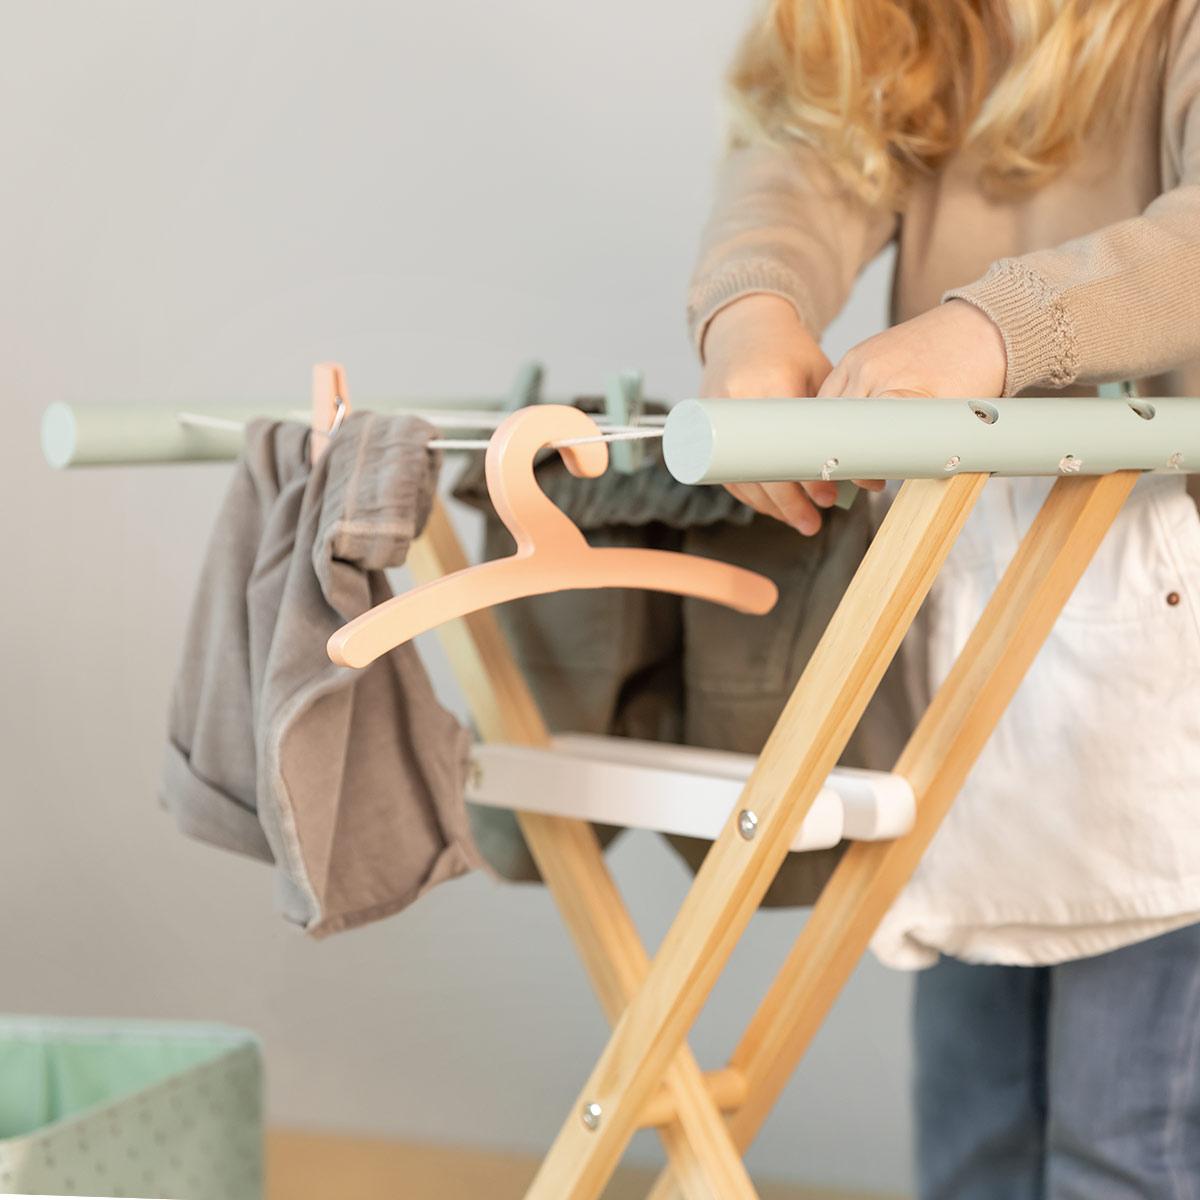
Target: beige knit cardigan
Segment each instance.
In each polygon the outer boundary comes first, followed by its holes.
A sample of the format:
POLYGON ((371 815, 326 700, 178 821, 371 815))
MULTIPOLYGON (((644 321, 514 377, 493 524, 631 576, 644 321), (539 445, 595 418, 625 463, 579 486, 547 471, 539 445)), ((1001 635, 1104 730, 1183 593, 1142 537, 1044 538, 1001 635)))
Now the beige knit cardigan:
MULTIPOLYGON (((814 152, 798 146, 754 145, 733 150, 721 165, 713 213, 705 231, 689 298, 689 319, 698 347, 714 313, 742 295, 766 291, 789 299, 808 328, 818 337, 845 302, 858 271, 891 241, 898 247, 891 315, 900 322, 951 296, 967 300, 987 313, 1002 331, 1009 358, 1005 394, 1065 388, 1117 379, 1170 375, 1200 357, 1200 23, 1198 0, 1180 0, 1169 26, 1165 57, 1147 71, 1120 134, 1093 138, 1073 168, 1031 196, 1018 200, 989 198, 979 189, 977 164, 967 155, 917 181, 899 212, 869 208, 848 195, 814 152)), ((1153 381, 1151 391, 1200 392, 1200 372, 1153 381)))

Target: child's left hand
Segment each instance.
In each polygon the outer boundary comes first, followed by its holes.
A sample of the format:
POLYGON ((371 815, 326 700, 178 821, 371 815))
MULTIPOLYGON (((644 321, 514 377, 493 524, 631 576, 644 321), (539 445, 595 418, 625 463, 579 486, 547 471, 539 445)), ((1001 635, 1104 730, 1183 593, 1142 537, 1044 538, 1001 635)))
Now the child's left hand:
POLYGON ((824 397, 859 397, 904 396, 956 398, 991 398, 1003 395, 1007 365, 1006 347, 998 327, 979 309, 965 301, 953 299, 852 347, 826 378, 817 395, 824 397))

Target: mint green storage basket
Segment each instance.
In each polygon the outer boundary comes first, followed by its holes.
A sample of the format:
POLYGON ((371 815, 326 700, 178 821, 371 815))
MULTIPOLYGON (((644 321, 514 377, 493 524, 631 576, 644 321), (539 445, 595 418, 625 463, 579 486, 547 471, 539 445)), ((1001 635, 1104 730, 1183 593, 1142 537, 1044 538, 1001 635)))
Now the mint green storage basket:
POLYGON ((0 1193, 109 1197, 161 1197, 170 1200, 260 1200, 262 1193, 262 1071, 258 1040, 249 1033, 224 1026, 142 1021, 110 1021, 0 1016, 0 1193))

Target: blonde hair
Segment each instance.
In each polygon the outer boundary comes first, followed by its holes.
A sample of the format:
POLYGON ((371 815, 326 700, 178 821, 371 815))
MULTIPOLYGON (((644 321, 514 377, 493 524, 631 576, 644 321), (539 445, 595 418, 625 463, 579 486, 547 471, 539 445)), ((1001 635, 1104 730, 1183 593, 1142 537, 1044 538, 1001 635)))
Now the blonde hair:
POLYGON ((935 169, 960 149, 978 153, 982 182, 995 191, 1024 191, 1040 187, 1068 164, 1090 132, 1114 126, 1127 110, 1146 54, 1161 55, 1164 38, 1156 34, 1174 0, 770 0, 748 33, 731 68, 735 138, 795 139, 820 151, 863 199, 896 203, 915 174, 935 169))

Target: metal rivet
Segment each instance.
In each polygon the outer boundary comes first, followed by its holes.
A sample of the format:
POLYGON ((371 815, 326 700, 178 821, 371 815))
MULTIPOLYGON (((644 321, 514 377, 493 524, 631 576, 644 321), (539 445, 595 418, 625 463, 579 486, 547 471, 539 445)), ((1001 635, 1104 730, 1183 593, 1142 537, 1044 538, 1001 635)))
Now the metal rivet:
POLYGON ((953 471, 961 464, 961 458, 957 455, 952 455, 946 462, 944 468, 947 471, 953 471))
POLYGON ((581 1114, 581 1118, 584 1125, 589 1131, 595 1131, 599 1126, 603 1113, 601 1105, 596 1102, 590 1102, 584 1105, 581 1114))
POLYGON ((1178 605, 1181 601, 1180 593, 1173 591, 1166 596, 1166 601, 1168 605, 1173 607, 1178 605))
POLYGON ((1174 452, 1169 457, 1167 461, 1167 466, 1172 469, 1178 469, 1182 467, 1184 460, 1184 456, 1182 452, 1174 452))
POLYGON ((742 810, 738 817, 738 829, 741 836, 748 841, 754 838, 757 830, 758 820, 757 815, 751 810, 742 810))
POLYGON ((1063 456, 1058 465, 1061 472, 1065 474, 1073 474, 1079 472, 1083 464, 1082 460, 1073 454, 1067 454, 1063 456))
POLYGON ((840 466, 838 458, 831 457, 824 462, 821 469, 821 480, 826 481, 831 481, 832 472, 840 466))

